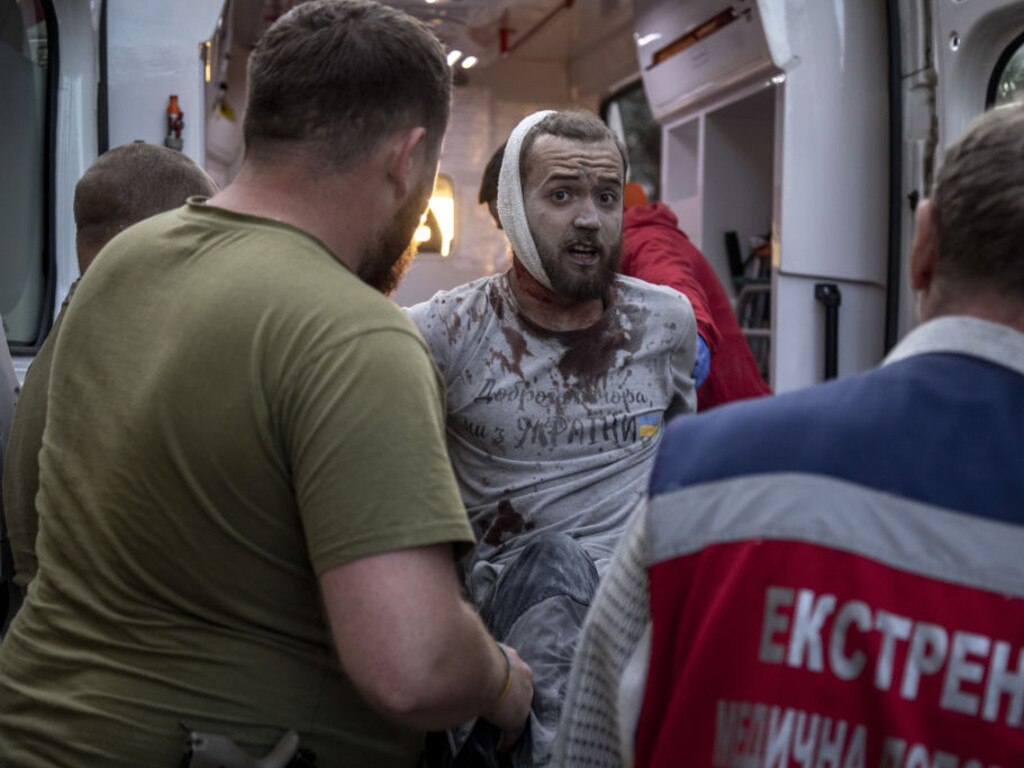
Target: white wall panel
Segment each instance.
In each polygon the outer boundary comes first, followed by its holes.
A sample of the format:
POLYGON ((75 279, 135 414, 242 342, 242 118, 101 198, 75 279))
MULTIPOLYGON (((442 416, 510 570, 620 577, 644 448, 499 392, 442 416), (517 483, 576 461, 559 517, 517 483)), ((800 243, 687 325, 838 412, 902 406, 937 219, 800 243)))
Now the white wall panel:
POLYGON ((938 80, 937 97, 939 140, 936 169, 941 162, 944 150, 960 136, 974 117, 984 111, 987 85, 1000 55, 1007 46, 1024 31, 1024 4, 1018 0, 991 0, 968 2, 949 0, 937 0, 933 3, 934 45, 938 80))
POLYGON ((848 375, 878 364, 884 348, 884 288, 886 280, 888 208, 888 118, 884 6, 852 0, 805 3, 798 14, 791 3, 777 4, 786 14, 770 26, 785 29, 787 55, 792 56, 783 87, 778 179, 780 193, 775 225, 777 281, 772 379, 777 392, 821 381, 824 338, 823 308, 813 299, 815 282, 838 282, 844 295, 839 328, 839 375, 848 375))
POLYGON ((54 218, 56 248, 57 280, 54 313, 55 317, 71 284, 78 276, 75 228, 73 210, 74 189, 80 177, 96 158, 98 145, 97 128, 98 44, 98 21, 87 0, 55 0, 54 7, 58 22, 59 58, 59 81, 57 97, 55 205, 54 218))
POLYGON ((783 97, 782 196, 780 216, 781 268, 785 273, 819 275, 885 284, 888 162, 888 121, 884 14, 873 4, 850 0, 837 0, 831 3, 808 3, 804 12, 790 28, 792 45, 801 62, 787 73, 783 97))
POLYGON ((166 133, 166 109, 169 95, 176 94, 184 112, 183 151, 201 166, 205 158, 205 122, 203 69, 199 51, 199 44, 212 36, 223 4, 209 0, 177 0, 173 2, 140 2, 136 0, 107 0, 110 147, 140 139, 150 143, 162 144, 166 133))
POLYGON ((773 325, 777 330, 773 338, 771 380, 776 393, 803 388, 823 379, 825 344, 825 308, 815 298, 815 285, 820 282, 836 283, 841 293, 838 321, 838 351, 837 370, 840 377, 858 373, 881 362, 885 312, 885 294, 884 287, 861 283, 776 274, 773 284, 773 325))

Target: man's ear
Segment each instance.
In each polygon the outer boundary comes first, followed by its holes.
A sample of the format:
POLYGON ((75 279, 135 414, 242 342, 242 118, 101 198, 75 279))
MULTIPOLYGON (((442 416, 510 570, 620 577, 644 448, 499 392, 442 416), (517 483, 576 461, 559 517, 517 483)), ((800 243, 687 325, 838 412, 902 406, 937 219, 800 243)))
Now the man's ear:
POLYGON ((426 129, 421 126, 396 131, 389 148, 389 153, 387 161, 387 171, 389 176, 394 183, 399 197, 405 197, 408 193, 410 188, 416 181, 416 174, 414 166, 414 156, 416 148, 423 145, 425 141, 426 129))
POLYGON ((932 201, 927 199, 920 202, 916 209, 914 237, 910 257, 910 275, 912 288, 916 291, 927 292, 932 286, 934 280, 938 257, 939 243, 937 212, 932 201))

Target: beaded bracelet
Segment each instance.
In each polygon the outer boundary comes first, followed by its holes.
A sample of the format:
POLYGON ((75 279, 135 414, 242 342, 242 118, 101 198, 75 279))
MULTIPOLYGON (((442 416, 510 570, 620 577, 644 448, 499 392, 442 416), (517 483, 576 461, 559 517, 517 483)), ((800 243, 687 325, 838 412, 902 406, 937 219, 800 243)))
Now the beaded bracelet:
POLYGON ((497 644, 498 649, 503 656, 506 666, 506 679, 502 690, 496 702, 495 706, 501 705, 508 695, 512 686, 512 668, 510 659, 507 652, 501 644, 497 644))

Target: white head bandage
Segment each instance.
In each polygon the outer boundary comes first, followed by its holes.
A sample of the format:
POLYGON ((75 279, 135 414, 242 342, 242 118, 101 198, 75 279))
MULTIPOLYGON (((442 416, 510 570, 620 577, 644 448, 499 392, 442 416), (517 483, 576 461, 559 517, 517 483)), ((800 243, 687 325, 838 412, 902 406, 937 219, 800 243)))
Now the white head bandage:
POLYGON ((555 112, 551 110, 542 110, 534 113, 522 120, 512 132, 506 144, 498 185, 497 210, 505 233, 517 258, 535 279, 547 288, 553 290, 550 281, 543 267, 527 222, 520 176, 520 155, 523 141, 530 129, 547 116, 555 112))

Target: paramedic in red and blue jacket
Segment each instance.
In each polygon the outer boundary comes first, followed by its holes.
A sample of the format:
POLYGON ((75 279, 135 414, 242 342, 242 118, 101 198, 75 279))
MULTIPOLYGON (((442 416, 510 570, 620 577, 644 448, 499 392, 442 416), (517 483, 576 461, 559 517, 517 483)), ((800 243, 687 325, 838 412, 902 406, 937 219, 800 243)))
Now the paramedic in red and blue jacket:
POLYGON ((931 199, 918 205, 910 271, 923 323, 904 338, 878 369, 792 394, 736 404, 671 424, 660 448, 649 491, 593 602, 574 663, 554 762, 559 765, 712 766, 1020 766, 1024 753, 1024 340, 1024 105, 984 114, 948 152, 931 199))

